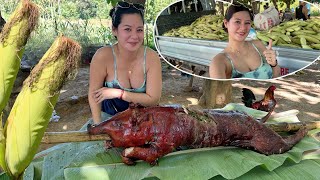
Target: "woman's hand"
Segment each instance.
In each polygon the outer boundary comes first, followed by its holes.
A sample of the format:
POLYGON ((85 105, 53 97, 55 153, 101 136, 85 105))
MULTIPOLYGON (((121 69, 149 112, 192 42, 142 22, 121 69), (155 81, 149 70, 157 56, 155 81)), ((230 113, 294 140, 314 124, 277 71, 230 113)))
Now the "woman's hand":
POLYGON ((276 51, 272 49, 272 39, 270 39, 269 44, 267 48, 268 49, 263 52, 263 53, 267 61, 267 63, 273 67, 277 66, 276 51))
POLYGON ((93 92, 93 99, 94 99, 96 103, 101 103, 103 100, 108 99, 119 98, 121 95, 122 91, 123 90, 119 89, 112 88, 103 87, 93 92))

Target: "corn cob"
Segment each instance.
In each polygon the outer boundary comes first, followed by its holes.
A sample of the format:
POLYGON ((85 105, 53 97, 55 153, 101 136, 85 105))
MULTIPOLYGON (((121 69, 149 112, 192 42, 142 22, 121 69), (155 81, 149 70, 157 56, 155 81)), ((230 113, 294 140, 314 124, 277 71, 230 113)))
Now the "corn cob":
POLYGON ((257 38, 263 41, 268 42, 270 38, 266 35, 262 33, 258 32, 257 33, 257 38))
POLYGON ((25 80, 24 85, 13 106, 5 126, 5 134, 7 139, 6 144, 6 148, 5 161, 12 177, 16 178, 20 176, 32 160, 37 150, 54 108, 59 96, 59 92, 67 78, 75 75, 75 71, 77 68, 81 52, 79 44, 65 37, 59 37, 31 72, 28 78, 25 80))
MULTIPOLYGON (((0 161, 2 169, 6 172, 8 172, 7 165, 6 167, 5 160, 5 151, 6 139, 4 135, 4 132, 2 126, 2 114, 0 114, 0 124, 1 122, 0 129, 0 161)), ((0 76, 1 78, 1 74, 0 76)))
MULTIPOLYGON (((39 11, 36 5, 32 3, 28 0, 22 0, 7 22, 4 26, 0 35, 0 60, 1 64, 0 69, 0 116, 9 99, 18 71, 20 67, 20 60, 24 51, 24 47, 31 33, 34 29, 38 23, 39 11)), ((1 138, 0 143, 0 165, 4 171, 8 172, 4 159, 5 145, 5 139, 3 131, 1 127, 0 134, 1 138)), ((2 124, 2 117, 1 122, 2 124)))
POLYGON ((311 44, 311 48, 312 47, 316 49, 320 50, 320 44, 311 44))
POLYGON ((307 45, 306 39, 303 37, 301 37, 300 40, 300 44, 303 45, 307 45))
POLYGON ((303 49, 313 49, 309 46, 307 45, 302 45, 304 44, 301 45, 303 49))
POLYGON ((316 44, 320 43, 320 40, 319 40, 311 35, 298 35, 298 37, 302 38, 302 37, 306 39, 308 42, 312 43, 316 43, 316 44))
POLYGON ((19 5, 3 28, 2 32, 0 35, 0 60, 1 64, 0 69, 0 73, 2 73, 2 78, 0 81, 0 87, 2 88, 0 91, 0 111, 1 113, 8 101, 20 66, 20 60, 24 51, 24 47, 31 33, 34 29, 38 23, 39 11, 35 4, 32 3, 28 0, 23 0, 19 5))

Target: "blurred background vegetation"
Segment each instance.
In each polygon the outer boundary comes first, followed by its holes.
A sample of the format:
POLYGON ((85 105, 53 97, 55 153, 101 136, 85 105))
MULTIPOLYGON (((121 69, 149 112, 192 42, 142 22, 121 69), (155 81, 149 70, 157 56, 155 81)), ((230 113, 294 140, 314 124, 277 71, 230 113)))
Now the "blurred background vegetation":
MULTIPOLYGON (((118 0, 31 0, 40 7, 41 15, 39 26, 33 33, 26 47, 24 58, 32 65, 36 64, 51 45, 54 40, 59 34, 63 34, 78 41, 82 45, 84 53, 92 55, 95 51, 97 47, 109 44, 114 43, 116 39, 112 36, 111 29, 111 24, 109 15, 109 11, 118 0), (94 52, 89 52, 91 50, 94 52)), ((146 0, 145 7, 146 8, 145 15, 145 28, 146 32, 145 37, 145 45, 155 49, 153 38, 153 25, 158 13, 172 3, 177 1, 175 0, 146 0)), ((7 20, 12 12, 18 4, 19 0, 1 0, 4 2, 0 4, 0 10, 5 20, 7 20)), ((276 3, 280 10, 287 7, 294 8, 298 6, 298 0, 278 0, 276 3)), ((311 15, 315 16, 319 15, 319 9, 313 6, 311 10, 311 15)), ((238 0, 246 4, 250 4, 251 0, 238 0)), ((269 5, 273 5, 273 0, 269 0, 269 5)), ((260 6, 262 6, 266 3, 261 3, 260 6)))
MULTIPOLYGON (((95 47, 103 46, 115 42, 115 38, 112 36, 111 29, 111 19, 109 16, 109 11, 118 0, 69 0, 65 1, 61 0, 31 0, 38 5, 41 11, 41 16, 39 26, 33 33, 27 45, 24 58, 32 65, 36 64, 51 45, 56 37, 61 34, 65 35, 78 41, 82 45, 84 53, 95 47)), ((153 26, 155 19, 162 9, 163 9, 176 0, 147 0, 145 6, 145 27, 146 33, 145 38, 145 45, 155 49, 153 38, 153 26)), ((0 10, 3 17, 7 22, 10 15, 16 7, 19 1, 20 0, 1 0, 5 2, 0 3, 0 10)))

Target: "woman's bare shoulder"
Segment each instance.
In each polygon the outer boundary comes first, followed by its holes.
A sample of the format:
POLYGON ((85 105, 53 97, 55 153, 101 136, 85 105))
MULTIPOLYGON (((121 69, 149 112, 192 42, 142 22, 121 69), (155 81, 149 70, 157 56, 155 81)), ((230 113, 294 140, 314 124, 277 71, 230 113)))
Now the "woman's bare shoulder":
POLYGON ((261 42, 263 41, 257 40, 252 40, 251 43, 252 43, 257 47, 259 47, 257 48, 262 50, 266 48, 266 46, 261 42))
POLYGON ((216 55, 212 60, 209 67, 209 73, 211 78, 221 79, 225 79, 227 75, 226 76, 227 69, 228 71, 227 59, 226 55, 224 53, 220 53, 216 55))
POLYGON ((148 64, 153 64, 157 63, 156 64, 160 63, 160 59, 158 53, 152 49, 148 47, 147 46, 146 53, 146 60, 148 64))
POLYGON ((148 47, 146 47, 147 49, 146 50, 147 56, 150 56, 152 58, 159 58, 159 56, 157 52, 152 49, 148 47))
POLYGON ((110 46, 105 46, 100 48, 95 52, 95 53, 92 59, 93 64, 94 63, 99 63, 97 64, 104 63, 108 62, 108 59, 114 58, 113 57, 112 50, 110 46))
POLYGON ((226 56, 224 53, 220 53, 215 56, 214 57, 211 62, 211 64, 225 64, 226 56))

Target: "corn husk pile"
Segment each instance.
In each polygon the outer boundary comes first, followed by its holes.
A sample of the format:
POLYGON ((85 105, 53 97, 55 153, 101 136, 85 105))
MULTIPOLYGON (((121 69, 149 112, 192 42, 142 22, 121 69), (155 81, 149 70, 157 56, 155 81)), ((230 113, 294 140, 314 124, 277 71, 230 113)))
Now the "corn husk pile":
MULTIPOLYGON (((266 44, 271 38, 273 41, 273 45, 278 46, 309 49, 320 50, 320 19, 310 19, 306 21, 295 20, 286 22, 272 28, 268 31, 257 31, 257 38, 261 40, 266 44)), ((217 40, 226 41, 228 38, 228 34, 222 29, 223 16, 219 15, 206 15, 197 19, 190 25, 172 29, 164 33, 163 36, 175 37, 190 38, 198 39, 217 40)))
POLYGON ((257 38, 267 43, 271 38, 273 41, 273 45, 280 46, 288 47, 297 48, 311 49, 320 50, 320 19, 310 19, 306 21, 295 20, 286 22, 272 28, 268 31, 257 31, 257 38))
POLYGON ((206 39, 211 40, 227 40, 228 36, 226 32, 222 29, 223 16, 211 15, 205 15, 195 20, 191 25, 185 26, 170 30, 169 31, 164 33, 163 36, 179 37, 186 38, 206 39))

